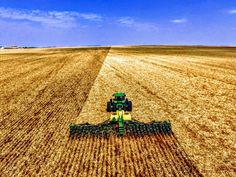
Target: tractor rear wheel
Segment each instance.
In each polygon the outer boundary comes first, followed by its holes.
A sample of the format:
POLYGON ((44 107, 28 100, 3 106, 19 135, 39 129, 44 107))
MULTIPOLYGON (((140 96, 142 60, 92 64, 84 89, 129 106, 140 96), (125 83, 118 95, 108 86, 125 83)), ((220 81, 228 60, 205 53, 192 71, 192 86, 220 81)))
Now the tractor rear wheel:
POLYGON ((114 102, 111 110, 114 112, 116 112, 117 108, 116 109, 116 104, 114 102))
POLYGON ((107 112, 111 112, 112 111, 112 107, 111 102, 107 102, 107 112))
POLYGON ((132 102, 130 101, 128 101, 128 111, 132 111, 132 102))

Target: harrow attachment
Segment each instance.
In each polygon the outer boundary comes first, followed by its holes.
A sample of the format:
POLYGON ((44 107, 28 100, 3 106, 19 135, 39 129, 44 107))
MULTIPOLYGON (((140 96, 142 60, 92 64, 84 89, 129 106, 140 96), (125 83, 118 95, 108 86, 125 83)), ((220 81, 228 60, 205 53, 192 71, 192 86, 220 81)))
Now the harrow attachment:
POLYGON ((158 134, 170 134, 172 131, 171 124, 169 120, 167 121, 154 121, 147 123, 142 122, 135 120, 125 121, 123 127, 119 127, 115 122, 111 122, 109 120, 102 123, 94 125, 86 123, 84 124, 71 124, 70 127, 70 135, 71 137, 78 136, 78 137, 83 136, 103 136, 116 135, 120 136, 127 135, 131 135, 140 136, 158 134))

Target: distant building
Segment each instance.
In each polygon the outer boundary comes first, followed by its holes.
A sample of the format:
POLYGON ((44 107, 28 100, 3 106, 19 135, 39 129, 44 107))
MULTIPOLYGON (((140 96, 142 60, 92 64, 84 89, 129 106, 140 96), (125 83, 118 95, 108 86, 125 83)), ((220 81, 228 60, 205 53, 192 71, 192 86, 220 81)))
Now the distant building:
POLYGON ((6 46, 8 47, 4 47, 4 49, 18 49, 20 47, 16 46, 6 46))

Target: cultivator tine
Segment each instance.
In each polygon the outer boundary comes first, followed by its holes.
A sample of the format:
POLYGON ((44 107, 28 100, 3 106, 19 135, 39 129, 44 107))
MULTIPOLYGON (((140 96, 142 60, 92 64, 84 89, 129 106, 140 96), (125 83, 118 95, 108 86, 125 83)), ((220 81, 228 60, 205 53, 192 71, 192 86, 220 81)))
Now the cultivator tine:
MULTIPOLYGON (((164 122, 154 121, 149 123, 145 123, 137 121, 131 121, 125 123, 125 129, 126 133, 132 135, 136 136, 140 136, 158 134, 169 134, 172 132, 171 127, 171 125, 169 121, 162 121, 164 122)), ((98 137, 102 136, 103 137, 107 137, 112 134, 116 134, 117 133, 112 123, 108 122, 105 122, 97 125, 85 124, 78 124, 80 125, 72 124, 70 126, 70 136, 79 136, 77 137, 84 136, 94 136, 98 137)))
POLYGON ((88 123, 84 124, 80 124, 76 125, 77 124, 71 124, 70 127, 70 136, 88 136, 106 136, 110 134, 111 134, 113 125, 109 122, 105 122, 100 124, 95 125, 89 124, 88 123))
MULTIPOLYGON (((124 131, 129 135, 140 136, 158 134, 168 134, 172 133, 171 125, 170 121, 155 121, 147 123, 142 122, 135 120, 131 120, 133 121, 129 121, 125 122, 124 127, 124 131)), ((117 130, 117 129, 114 128, 114 124, 112 122, 106 121, 104 122, 96 125, 88 124, 89 123, 75 125, 77 124, 71 124, 70 127, 70 136, 79 136, 77 137, 86 136, 107 137, 113 134, 119 134, 117 130)))
POLYGON ((169 121, 165 121, 161 122, 155 121, 148 123, 138 122, 140 121, 134 120, 136 121, 131 121, 126 123, 126 126, 127 134, 130 134, 138 136, 146 135, 159 134, 170 134, 168 133, 172 132, 171 127, 171 125, 169 121))

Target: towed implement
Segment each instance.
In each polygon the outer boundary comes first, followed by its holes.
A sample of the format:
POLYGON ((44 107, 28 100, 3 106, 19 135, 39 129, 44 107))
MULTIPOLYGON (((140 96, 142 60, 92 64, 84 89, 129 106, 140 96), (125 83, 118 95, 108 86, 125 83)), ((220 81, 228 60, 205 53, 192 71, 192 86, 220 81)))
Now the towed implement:
MULTIPOLYGON (((105 136, 114 134, 115 135, 122 136, 127 134, 130 135, 150 135, 158 133, 164 134, 168 134, 172 132, 171 124, 169 120, 165 121, 154 121, 147 123, 141 122, 137 120, 131 118, 131 113, 126 111, 127 108, 130 112, 131 111, 128 106, 123 101, 124 105, 119 105, 117 108, 119 109, 113 109, 111 115, 109 119, 101 123, 95 125, 87 123, 81 124, 71 124, 70 127, 70 136, 91 136, 89 135, 96 136, 105 136)), ((120 92, 119 95, 123 95, 120 92)))

